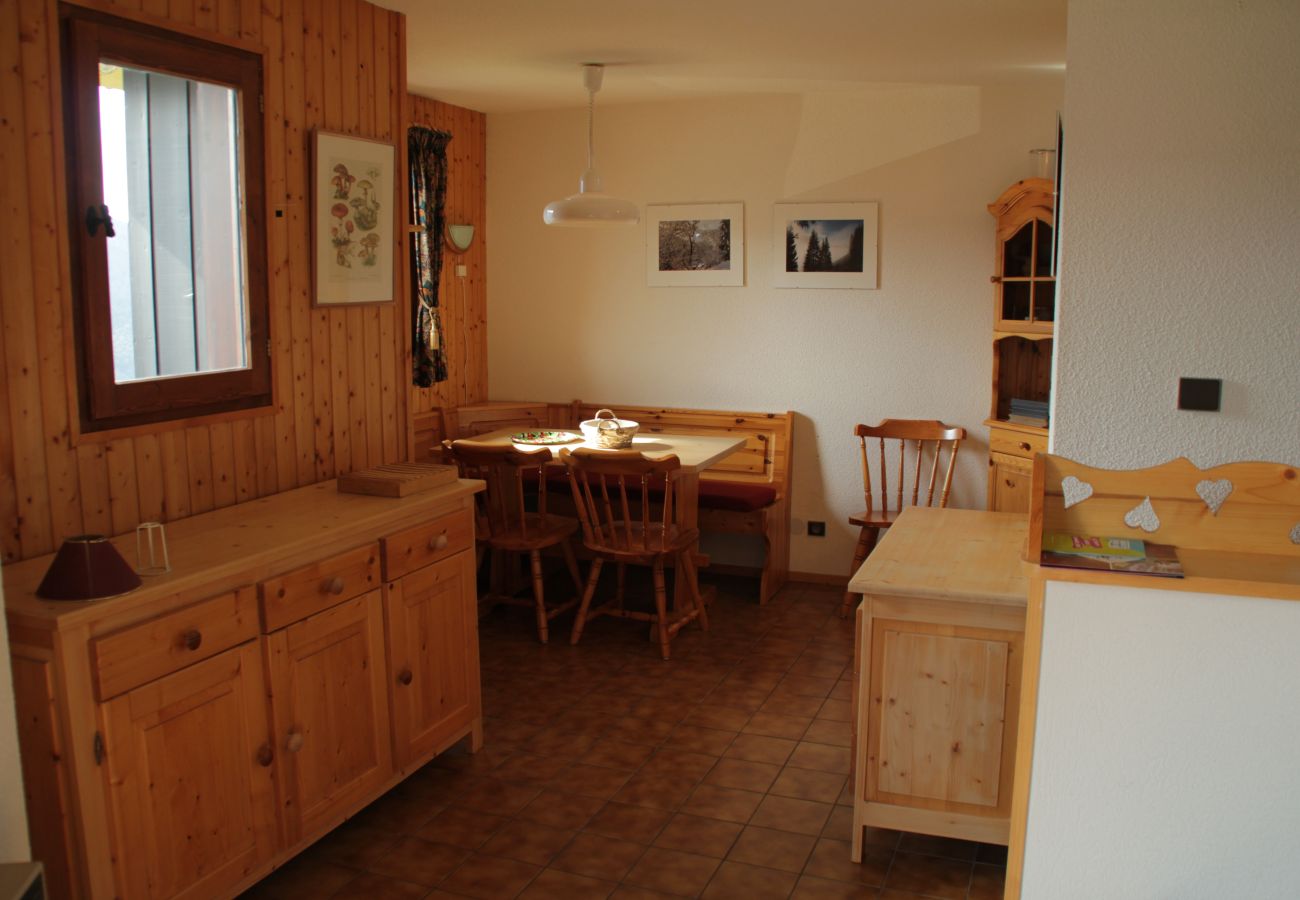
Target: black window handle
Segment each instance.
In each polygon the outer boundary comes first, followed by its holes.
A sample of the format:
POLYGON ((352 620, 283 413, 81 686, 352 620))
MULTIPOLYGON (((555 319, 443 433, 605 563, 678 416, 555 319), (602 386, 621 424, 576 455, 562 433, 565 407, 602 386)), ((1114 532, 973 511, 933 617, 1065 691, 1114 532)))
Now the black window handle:
POLYGON ((103 205, 92 205, 87 208, 85 220, 88 232, 92 236, 96 233, 97 226, 103 224, 105 237, 115 237, 115 231, 107 206, 103 205))

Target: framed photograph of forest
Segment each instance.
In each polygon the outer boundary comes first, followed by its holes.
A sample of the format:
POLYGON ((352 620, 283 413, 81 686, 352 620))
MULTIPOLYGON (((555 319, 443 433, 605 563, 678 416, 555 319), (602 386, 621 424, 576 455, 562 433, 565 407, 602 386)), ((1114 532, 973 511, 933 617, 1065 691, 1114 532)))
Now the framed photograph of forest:
POLYGON ((647 283, 651 286, 744 286, 744 245, 743 202, 722 204, 648 205, 646 209, 647 230, 646 235, 647 283))
POLYGON ((871 202, 854 203, 776 204, 773 231, 774 287, 789 288, 877 289, 877 264, 878 204, 871 202))

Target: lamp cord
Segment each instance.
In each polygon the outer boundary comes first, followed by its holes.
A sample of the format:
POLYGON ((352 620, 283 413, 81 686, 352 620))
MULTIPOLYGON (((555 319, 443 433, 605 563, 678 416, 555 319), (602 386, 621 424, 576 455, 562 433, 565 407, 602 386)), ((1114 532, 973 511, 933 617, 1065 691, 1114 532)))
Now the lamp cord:
POLYGON ((588 128, 588 147, 587 168, 591 170, 594 166, 594 103, 595 91, 589 91, 588 128))

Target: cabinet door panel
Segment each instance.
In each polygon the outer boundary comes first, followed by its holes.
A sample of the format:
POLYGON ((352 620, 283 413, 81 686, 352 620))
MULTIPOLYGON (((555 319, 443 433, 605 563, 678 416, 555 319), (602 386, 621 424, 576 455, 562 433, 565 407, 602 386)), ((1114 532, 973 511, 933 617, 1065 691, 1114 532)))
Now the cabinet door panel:
POLYGON ((258 645, 251 642, 122 695, 101 707, 107 754, 106 764, 119 895, 135 899, 216 896, 270 858, 276 850, 273 783, 266 753, 268 738, 265 689, 258 645))
POLYGON ((454 557, 416 571, 387 586, 388 635, 394 734, 399 765, 406 765, 442 748, 447 740, 470 724, 478 707, 478 652, 473 555, 463 552, 454 557))
POLYGON ((1025 513, 1029 510, 1032 485, 1033 461, 1002 453, 991 453, 989 459, 990 470, 989 495, 989 510, 997 512, 1025 513))
POLYGON ((334 826, 357 804, 379 790, 393 773, 387 703, 384 693, 384 661, 380 591, 372 591, 267 636, 277 750, 281 763, 281 802, 289 845, 334 826))

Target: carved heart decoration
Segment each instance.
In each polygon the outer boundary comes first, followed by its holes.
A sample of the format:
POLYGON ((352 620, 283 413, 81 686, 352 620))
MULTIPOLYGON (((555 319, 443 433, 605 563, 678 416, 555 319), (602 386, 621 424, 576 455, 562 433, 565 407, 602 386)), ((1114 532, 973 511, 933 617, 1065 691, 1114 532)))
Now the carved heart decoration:
POLYGON ((1227 498, 1232 492, 1234 487, 1231 481, 1227 479, 1203 480, 1197 483, 1195 487, 1196 492, 1215 516, 1227 498))
POLYGON ((1061 486, 1064 502, 1064 508, 1069 508, 1091 497, 1094 489, 1091 484, 1071 475, 1062 479, 1061 486))
POLYGON ((1160 521, 1154 510, 1149 497, 1146 497, 1140 504, 1126 513, 1123 520, 1128 527, 1138 528, 1148 533, 1155 532, 1160 526, 1160 521))
POLYGON ((1297 523, 1290 532, 1290 539, 1292 543, 1300 545, 1300 523, 1297 523))

